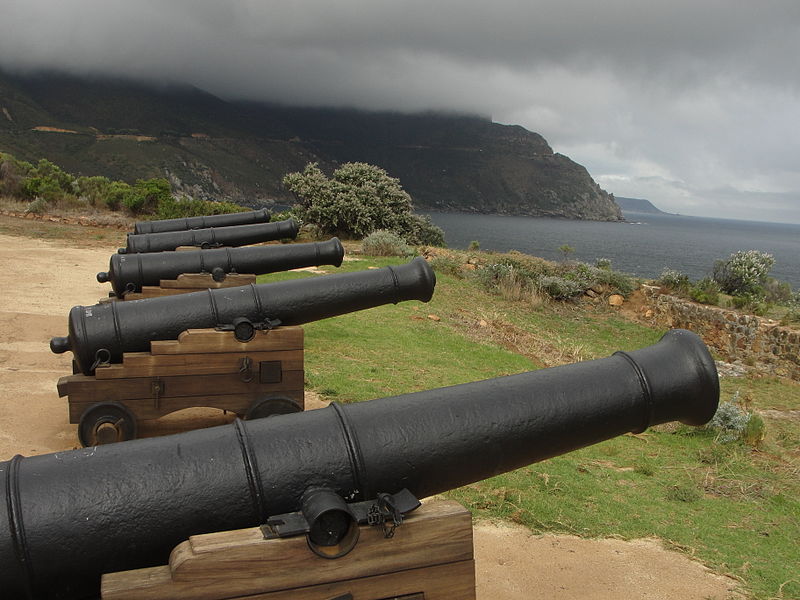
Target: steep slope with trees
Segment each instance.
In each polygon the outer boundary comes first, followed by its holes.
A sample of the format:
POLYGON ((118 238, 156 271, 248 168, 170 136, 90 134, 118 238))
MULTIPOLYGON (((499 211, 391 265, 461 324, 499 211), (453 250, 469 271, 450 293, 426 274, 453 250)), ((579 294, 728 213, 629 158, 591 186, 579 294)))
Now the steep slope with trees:
POLYGON ((284 175, 315 161, 326 174, 344 162, 365 162, 377 165, 402 181, 418 208, 485 213, 516 214, 609 220, 622 218, 613 197, 601 189, 582 166, 553 151, 541 136, 518 126, 499 125, 484 117, 463 115, 375 113, 341 109, 293 108, 223 100, 189 86, 156 88, 121 80, 92 80, 51 73, 25 77, 0 73, 0 149, 34 162, 43 157, 76 174, 99 174, 132 182, 142 178, 167 177, 175 189, 197 197, 225 199, 252 205, 292 202, 291 194, 281 184, 284 175))

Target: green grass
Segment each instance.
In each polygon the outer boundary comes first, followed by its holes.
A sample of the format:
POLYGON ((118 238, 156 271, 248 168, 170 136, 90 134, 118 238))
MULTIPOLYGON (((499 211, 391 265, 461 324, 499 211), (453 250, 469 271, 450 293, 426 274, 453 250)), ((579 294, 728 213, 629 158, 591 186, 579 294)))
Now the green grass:
MULTIPOLYGON (((795 574, 800 561, 800 432, 798 419, 765 412, 766 436, 758 451, 738 443, 718 444, 713 432, 680 425, 662 426, 638 436, 627 435, 453 491, 447 494, 468 506, 477 518, 500 518, 523 524, 535 532, 559 532, 591 537, 616 536, 627 538, 658 536, 669 546, 739 579, 753 598, 800 597, 800 582, 795 574)), ((339 402, 353 402, 524 371, 541 365, 607 356, 619 349, 631 350, 655 343, 664 332, 630 322, 602 305, 546 305, 535 307, 529 303, 509 301, 488 292, 474 282, 437 273, 437 289, 430 304, 410 302, 367 310, 305 325, 307 387, 339 402), (442 320, 428 320, 429 313, 442 320)), ((745 377, 722 380, 722 399, 729 399, 737 389, 752 409, 764 411, 800 410, 800 385, 782 379, 745 377)), ((350 271, 405 262, 401 259, 363 257, 325 272, 350 271)), ((258 279, 269 280, 314 276, 307 273, 281 274, 258 279)))

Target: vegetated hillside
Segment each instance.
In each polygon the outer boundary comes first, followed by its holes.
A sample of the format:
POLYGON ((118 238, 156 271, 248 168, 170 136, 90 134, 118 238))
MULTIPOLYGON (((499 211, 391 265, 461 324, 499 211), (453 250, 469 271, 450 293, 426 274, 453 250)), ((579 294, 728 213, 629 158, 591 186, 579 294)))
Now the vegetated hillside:
POLYGON ((344 162, 361 161, 379 165, 398 178, 413 197, 418 208, 458 211, 611 220, 622 219, 613 197, 598 187, 584 167, 553 151, 542 137, 521 127, 501 125, 483 117, 465 115, 380 113, 341 109, 296 108, 243 102, 228 102, 190 86, 154 87, 122 80, 84 79, 53 73, 24 76, 0 73, 0 148, 28 161, 45 157, 74 173, 103 175, 128 181, 143 177, 168 176, 176 188, 199 197, 226 199, 250 205, 293 202, 293 198, 281 185, 282 176, 315 160, 327 172, 344 162))
POLYGON ((624 212, 631 212, 655 214, 669 214, 659 209, 648 200, 645 199, 631 198, 615 196, 615 200, 622 210, 624 212))

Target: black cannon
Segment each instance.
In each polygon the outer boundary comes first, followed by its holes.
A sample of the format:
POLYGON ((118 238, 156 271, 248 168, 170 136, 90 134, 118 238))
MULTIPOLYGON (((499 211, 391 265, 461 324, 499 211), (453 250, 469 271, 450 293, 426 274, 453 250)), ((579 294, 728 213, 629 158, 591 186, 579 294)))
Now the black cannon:
POLYGON ((134 226, 133 234, 159 233, 169 231, 183 231, 187 230, 259 223, 266 223, 270 221, 270 213, 265 209, 260 210, 214 215, 137 222, 134 226))
POLYGON ((352 530, 352 506, 404 490, 420 499, 629 432, 641 432, 649 426, 675 420, 694 426, 707 422, 716 411, 720 389, 714 362, 698 336, 685 330, 672 330, 654 346, 598 360, 417 393, 246 422, 159 438, 153 438, 28 458, 17 456, 0 466, 0 506, 0 588, 10 598, 78 598, 97 593, 101 573, 164 564, 172 547, 191 535, 254 526, 282 514, 301 510, 309 526, 309 545, 322 551, 342 545, 352 530))
POLYGON ((215 227, 182 231, 172 231, 157 233, 127 234, 127 246, 118 250, 119 254, 157 252, 173 250, 182 246, 195 246, 203 248, 212 248, 222 246, 231 246, 235 247, 282 239, 295 239, 299 230, 297 222, 291 218, 287 220, 269 223, 261 223, 223 227, 215 227))
POLYGON ((337 238, 324 242, 212 249, 191 251, 124 254, 115 254, 111 256, 108 272, 97 273, 97 280, 102 283, 110 281, 115 294, 119 297, 131 292, 141 292, 143 286, 157 286, 161 280, 175 279, 178 275, 186 273, 211 273, 215 280, 221 280, 228 274, 234 273, 263 274, 311 266, 328 265, 341 266, 345 250, 337 238))
POLYGON ((120 363, 124 352, 140 352, 149 350, 151 341, 175 339, 184 330, 231 325, 244 319, 257 326, 297 325, 333 316, 406 300, 428 301, 432 296, 435 284, 435 275, 424 259, 418 257, 406 265, 358 272, 328 275, 305 279, 209 290, 159 298, 73 307, 69 314, 69 336, 51 338, 50 347, 54 353, 73 352, 76 365, 86 375, 92 375, 98 363, 120 363))

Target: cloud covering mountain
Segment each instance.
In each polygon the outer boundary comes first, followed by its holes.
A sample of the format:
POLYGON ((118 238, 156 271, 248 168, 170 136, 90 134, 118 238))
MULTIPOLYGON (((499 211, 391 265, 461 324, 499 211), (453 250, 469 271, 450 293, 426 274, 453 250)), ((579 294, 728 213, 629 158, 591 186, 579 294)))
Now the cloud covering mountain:
POLYGON ((490 114, 501 123, 518 123, 545 136, 554 148, 586 166, 602 187, 621 196, 645 197, 671 212, 800 222, 800 68, 800 4, 795 0, 721 0, 654 2, 567 0, 560 2, 501 0, 491 3, 397 1, 280 2, 183 0, 122 2, 118 0, 30 0, 5 4, 0 12, 0 68, 23 70, 56 68, 79 74, 123 75, 148 81, 189 83, 228 99, 265 100, 309 106, 341 106, 409 111, 436 109, 490 114))

